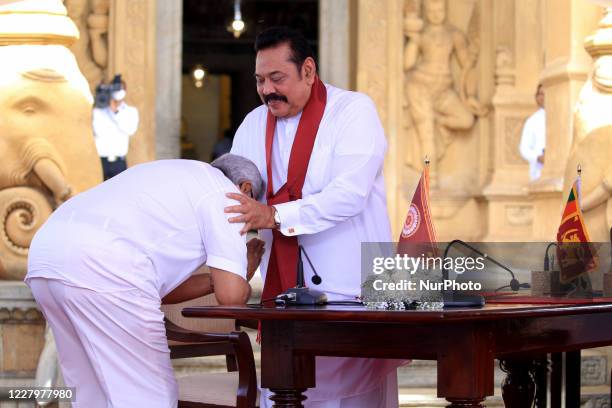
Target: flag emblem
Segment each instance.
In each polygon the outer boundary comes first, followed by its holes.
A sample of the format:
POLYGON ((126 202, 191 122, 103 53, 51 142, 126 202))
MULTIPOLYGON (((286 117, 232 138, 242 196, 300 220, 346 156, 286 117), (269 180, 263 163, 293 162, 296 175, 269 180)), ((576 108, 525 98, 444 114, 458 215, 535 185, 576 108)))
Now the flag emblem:
POLYGON ((402 230, 401 237, 405 239, 411 237, 418 230, 421 220, 421 215, 419 210, 416 205, 412 203, 409 208, 407 216, 402 230))
POLYGON ((595 249, 591 244, 580 206, 579 198, 580 192, 580 177, 573 184, 565 207, 557 234, 557 257, 561 271, 560 276, 561 283, 568 283, 584 274, 590 272, 598 267, 598 258, 595 249))

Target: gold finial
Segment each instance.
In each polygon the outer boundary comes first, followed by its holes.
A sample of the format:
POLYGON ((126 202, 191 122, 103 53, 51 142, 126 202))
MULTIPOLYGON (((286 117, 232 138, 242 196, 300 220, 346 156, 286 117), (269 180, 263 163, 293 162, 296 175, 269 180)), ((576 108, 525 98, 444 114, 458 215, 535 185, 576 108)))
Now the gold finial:
POLYGON ((54 44, 68 46, 72 45, 79 37, 79 31, 74 22, 68 17, 66 8, 61 0, 0 0, 0 46, 11 45, 45 45, 54 44))
POLYGON ((581 165, 582 164, 578 163, 577 168, 577 175, 580 176, 581 176, 582 168, 581 170, 581 165))

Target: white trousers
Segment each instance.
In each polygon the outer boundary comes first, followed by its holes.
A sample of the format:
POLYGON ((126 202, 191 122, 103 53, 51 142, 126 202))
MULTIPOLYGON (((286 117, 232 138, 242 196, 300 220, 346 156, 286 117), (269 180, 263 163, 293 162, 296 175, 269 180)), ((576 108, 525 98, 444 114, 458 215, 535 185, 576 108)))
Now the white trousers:
POLYGON ((177 406, 178 390, 170 359, 162 313, 159 309, 159 302, 145 295, 137 289, 111 293, 99 293, 91 290, 66 285, 60 281, 41 278, 32 278, 28 282, 33 294, 54 334, 56 340, 60 363, 66 386, 76 387, 76 399, 72 408, 127 408, 136 407, 159 408, 172 408, 177 406))

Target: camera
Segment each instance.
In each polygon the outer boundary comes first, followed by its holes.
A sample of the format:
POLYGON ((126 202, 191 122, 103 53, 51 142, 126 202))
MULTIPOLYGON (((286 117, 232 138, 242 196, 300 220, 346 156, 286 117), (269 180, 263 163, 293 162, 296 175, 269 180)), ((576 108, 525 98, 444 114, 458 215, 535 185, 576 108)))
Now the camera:
POLYGON ((109 106, 112 97, 112 93, 118 91, 122 89, 122 84, 121 75, 119 74, 114 76, 113 80, 107 84, 103 81, 96 87, 95 102, 95 107, 100 108, 105 108, 109 106))

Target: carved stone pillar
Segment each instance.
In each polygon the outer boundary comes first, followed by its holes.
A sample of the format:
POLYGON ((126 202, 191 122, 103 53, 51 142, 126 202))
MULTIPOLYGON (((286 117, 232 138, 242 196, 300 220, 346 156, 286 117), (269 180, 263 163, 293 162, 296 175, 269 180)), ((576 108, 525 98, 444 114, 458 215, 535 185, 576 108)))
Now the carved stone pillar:
POLYGON ((351 78, 350 74, 351 60, 351 49, 350 45, 351 33, 351 21, 350 4, 353 0, 320 0, 319 5, 319 20, 320 24, 319 41, 319 63, 320 73, 322 80, 335 86, 345 89, 351 89, 351 78))
POLYGON ((572 114, 580 90, 586 79, 591 66, 591 59, 584 49, 583 44, 585 37, 593 32, 602 16, 602 8, 591 3, 581 0, 544 0, 543 21, 545 45, 545 66, 541 76, 545 94, 545 106, 547 118, 545 160, 541 179, 529 186, 530 196, 535 204, 533 238, 537 240, 553 240, 560 220, 562 206, 566 197, 563 189, 564 177, 572 136, 572 114))
POLYGON ((495 22, 493 35, 496 52, 495 93, 492 101, 494 109, 492 135, 492 143, 493 157, 491 162, 493 173, 491 180, 482 192, 487 201, 487 231, 484 241, 501 241, 524 240, 532 236, 533 206, 528 197, 528 164, 520 157, 519 144, 524 122, 537 108, 534 97, 542 64, 541 2, 529 0, 500 0, 493 3, 493 18, 495 22))
POLYGON ((156 67, 157 63, 156 44, 157 23, 156 0, 112 0, 110 9, 109 56, 108 76, 121 73, 127 85, 127 95, 126 102, 139 110, 140 122, 138 131, 131 139, 128 157, 128 164, 133 165, 155 159, 156 147, 155 139, 157 122, 155 117, 156 109, 156 67))
POLYGON ((359 0, 357 4, 358 27, 357 42, 357 81, 356 90, 365 93, 371 97, 376 105, 384 128, 388 143, 388 149, 385 161, 385 175, 389 213, 394 236, 398 236, 410 199, 401 179, 404 165, 400 163, 401 150, 400 144, 403 79, 401 60, 401 51, 403 47, 403 38, 401 25, 403 2, 399 0, 389 0, 382 2, 378 0, 359 0))
POLYGON ((178 0, 170 1, 157 1, 157 8, 156 84, 155 131, 156 150, 158 159, 180 158, 180 129, 181 107, 182 41, 182 1, 178 0))

